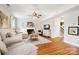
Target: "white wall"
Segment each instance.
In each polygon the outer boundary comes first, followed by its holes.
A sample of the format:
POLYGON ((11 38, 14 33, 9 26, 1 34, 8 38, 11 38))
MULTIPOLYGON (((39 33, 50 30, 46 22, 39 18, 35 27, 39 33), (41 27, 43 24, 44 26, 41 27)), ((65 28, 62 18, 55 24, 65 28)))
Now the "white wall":
POLYGON ((45 20, 42 22, 39 23, 43 25, 41 25, 41 30, 45 31, 44 30, 44 27, 42 27, 46 24, 49 24, 50 26, 50 33, 51 31, 50 36, 52 35, 53 25, 53 19, 51 18, 49 19, 45 21, 45 20))
POLYGON ((61 15, 60 17, 58 16, 54 17, 53 19, 53 17, 48 19, 41 22, 39 23, 42 24, 42 29, 44 24, 49 24, 50 25, 51 35, 52 38, 56 37, 60 37, 61 36, 60 33, 60 27, 61 15))
POLYGON ((62 15, 63 16, 64 22, 64 42, 74 45, 79 47, 79 36, 69 35, 68 32, 68 27, 71 26, 78 26, 78 22, 79 10, 79 6, 76 7, 71 9, 61 14, 56 16, 56 17, 45 20, 46 21, 41 22, 43 26, 43 24, 50 24, 51 26, 51 37, 59 37, 60 35, 60 25, 59 24, 61 20, 62 15))
POLYGON ((16 18, 16 28, 19 29, 26 29, 27 27, 27 21, 31 18, 27 17, 25 18, 16 18))
POLYGON ((53 34, 52 37, 60 37, 61 36, 60 33, 60 23, 61 17, 56 17, 54 20, 54 26, 52 28, 54 29, 52 30, 53 34))
POLYGON ((78 26, 78 22, 79 10, 79 6, 76 7, 71 9, 55 17, 51 19, 45 20, 47 21, 41 22, 44 24, 49 23, 51 26, 51 37, 59 37, 60 36, 60 32, 59 28, 60 30, 60 25, 59 24, 61 20, 62 15, 63 16, 64 22, 64 42, 74 45, 79 47, 79 36, 71 35, 68 34, 68 27, 71 26, 78 26))
POLYGON ((64 16, 65 22, 65 26, 64 39, 65 42, 75 45, 79 47, 79 36, 72 35, 68 35, 68 26, 78 26, 78 22, 79 10, 79 6, 77 7, 76 7, 73 9, 72 9, 69 11, 64 15, 65 17, 64 16))

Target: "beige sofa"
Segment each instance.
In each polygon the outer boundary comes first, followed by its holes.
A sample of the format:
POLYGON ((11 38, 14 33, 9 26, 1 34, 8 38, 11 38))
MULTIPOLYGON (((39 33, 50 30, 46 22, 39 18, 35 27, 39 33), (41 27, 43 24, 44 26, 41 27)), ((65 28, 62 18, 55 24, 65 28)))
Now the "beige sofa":
MULTIPOLYGON (((7 55, 36 55, 37 53, 37 47, 32 44, 27 42, 26 44, 25 40, 22 39, 22 32, 21 34, 17 34, 13 32, 15 31, 8 29, 2 29, 0 30, 1 38, 1 39, 5 45, 6 50, 5 50, 4 54, 7 55), (6 34, 8 33, 13 33, 11 35, 13 36, 11 37, 7 37, 6 39, 6 34)), ((27 41, 29 40, 27 39, 26 39, 27 41)), ((1 50, 1 52, 2 52, 2 51, 1 50)))
POLYGON ((0 35, 0 56, 2 52, 3 53, 6 53, 8 51, 4 42, 2 42, 1 37, 0 35))

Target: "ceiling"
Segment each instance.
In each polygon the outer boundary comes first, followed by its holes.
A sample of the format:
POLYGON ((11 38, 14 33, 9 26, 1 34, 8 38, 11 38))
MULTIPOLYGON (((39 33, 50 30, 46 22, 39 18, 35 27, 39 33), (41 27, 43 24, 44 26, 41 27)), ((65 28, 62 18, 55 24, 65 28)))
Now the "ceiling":
POLYGON ((71 8, 75 6, 76 6, 78 5, 70 4, 10 4, 10 6, 8 6, 4 5, 5 9, 6 7, 7 9, 10 13, 12 15, 18 18, 26 18, 28 16, 32 15, 32 14, 34 10, 34 9, 39 11, 40 15, 41 13, 42 15, 41 19, 46 19, 50 17, 52 17, 58 14, 70 9, 71 8))

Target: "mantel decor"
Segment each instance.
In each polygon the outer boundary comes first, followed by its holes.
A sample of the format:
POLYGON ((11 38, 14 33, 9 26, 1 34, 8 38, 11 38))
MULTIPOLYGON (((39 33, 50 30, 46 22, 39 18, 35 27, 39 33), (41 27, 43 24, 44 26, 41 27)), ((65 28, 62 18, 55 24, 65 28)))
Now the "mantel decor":
POLYGON ((79 35, 79 27, 77 26, 71 26, 69 27, 68 28, 68 34, 71 35, 77 35, 75 36, 79 35))

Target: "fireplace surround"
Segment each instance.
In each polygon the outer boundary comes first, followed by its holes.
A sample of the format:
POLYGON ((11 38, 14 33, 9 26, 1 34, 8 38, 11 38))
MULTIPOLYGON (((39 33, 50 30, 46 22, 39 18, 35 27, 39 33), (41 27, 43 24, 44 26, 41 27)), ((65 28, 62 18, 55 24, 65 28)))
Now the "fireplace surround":
POLYGON ((33 33, 34 31, 35 33, 34 29, 27 29, 27 31, 28 35, 33 33))

